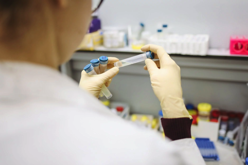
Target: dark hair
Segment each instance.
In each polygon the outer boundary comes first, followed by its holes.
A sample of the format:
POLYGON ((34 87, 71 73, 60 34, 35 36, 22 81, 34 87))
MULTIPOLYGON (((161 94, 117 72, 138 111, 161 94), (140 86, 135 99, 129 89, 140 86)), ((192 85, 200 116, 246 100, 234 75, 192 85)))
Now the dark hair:
POLYGON ((32 14, 32 13, 26 11, 30 10, 32 5, 34 1, 38 1, 36 0, 0 0, 0 29, 1 29, 0 33, 0 37, 6 36, 11 37, 9 34, 13 35, 18 34, 23 30, 22 28, 29 24, 32 21, 29 19, 32 14))

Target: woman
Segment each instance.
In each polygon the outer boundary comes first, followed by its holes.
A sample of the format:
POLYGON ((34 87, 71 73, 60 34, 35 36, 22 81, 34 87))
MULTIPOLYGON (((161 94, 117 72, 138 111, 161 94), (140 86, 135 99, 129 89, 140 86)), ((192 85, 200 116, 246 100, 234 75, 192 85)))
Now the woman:
POLYGON ((91 8, 91 0, 0 0, 0 114, 0 164, 36 164, 88 164, 111 164, 115 165, 126 164, 166 164, 173 165, 185 164, 196 165, 205 164, 196 145, 192 139, 190 133, 191 117, 185 108, 182 97, 180 74, 180 69, 176 64, 162 48, 154 45, 148 45, 142 48, 142 51, 152 50, 160 61, 155 63, 147 58, 145 68, 149 71, 152 87, 161 104, 164 115, 162 122, 166 136, 175 141, 171 142, 167 139, 163 139, 152 131, 140 129, 110 113, 97 99, 102 85, 109 82, 118 72, 118 68, 113 68, 113 63, 119 59, 110 58, 108 67, 112 68, 106 72, 96 76, 89 76, 83 71, 80 86, 83 90, 79 89, 77 84, 70 79, 61 75, 57 70, 60 65, 68 60, 82 40, 90 22, 91 8))

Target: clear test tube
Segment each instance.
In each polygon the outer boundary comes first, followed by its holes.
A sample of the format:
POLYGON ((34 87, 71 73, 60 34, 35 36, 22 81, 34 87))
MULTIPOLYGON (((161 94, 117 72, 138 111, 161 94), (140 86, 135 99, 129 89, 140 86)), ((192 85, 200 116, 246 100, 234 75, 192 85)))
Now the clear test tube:
MULTIPOLYGON (((104 73, 107 69, 108 57, 104 56, 101 56, 99 59, 99 61, 101 65, 99 65, 99 67, 100 73, 104 73)), ((103 97, 102 91, 100 94, 100 97, 103 97)))
MULTIPOLYGON (((92 75, 97 75, 97 74, 94 69, 92 65, 93 64, 89 64, 85 66, 84 69, 87 74, 92 75)), ((104 96, 108 99, 109 99, 113 96, 112 95, 108 89, 105 85, 103 85, 101 90, 101 94, 102 92, 104 96)))
POLYGON ((144 61, 149 58, 150 59, 154 59, 154 53, 150 51, 146 51, 148 52, 138 55, 125 59, 122 60, 114 63, 114 66, 117 67, 123 67, 133 64, 138 63, 144 61))
POLYGON ((94 68, 95 72, 98 74, 100 74, 99 65, 100 64, 98 59, 92 59, 90 62, 94 68))
POLYGON ((100 72, 101 73, 105 72, 107 69, 108 59, 109 58, 105 56, 101 56, 99 59, 101 65, 99 66, 100 72))

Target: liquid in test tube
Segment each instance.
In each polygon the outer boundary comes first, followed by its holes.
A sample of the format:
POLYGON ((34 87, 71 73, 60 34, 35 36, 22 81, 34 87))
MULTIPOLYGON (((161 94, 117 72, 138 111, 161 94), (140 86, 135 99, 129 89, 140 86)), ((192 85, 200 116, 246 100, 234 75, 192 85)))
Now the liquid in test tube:
POLYGON ((100 74, 99 65, 100 64, 98 59, 92 59, 90 62, 94 68, 95 72, 98 74, 100 74))
POLYGON ((125 59, 122 60, 114 63, 114 66, 117 67, 123 67, 133 64, 141 62, 146 60, 147 59, 154 59, 154 53, 150 51, 146 51, 148 52, 138 55, 125 59))
POLYGON ((101 66, 100 64, 99 70, 100 68, 100 73, 102 73, 106 71, 107 69, 108 59, 109 58, 105 56, 101 56, 99 59, 101 66))
MULTIPOLYGON (((93 64, 89 64, 85 66, 84 69, 87 74, 92 75, 97 75, 97 74, 94 69, 92 65, 93 64)), ((113 96, 112 95, 108 89, 105 85, 103 85, 101 91, 106 98, 109 99, 113 96)))

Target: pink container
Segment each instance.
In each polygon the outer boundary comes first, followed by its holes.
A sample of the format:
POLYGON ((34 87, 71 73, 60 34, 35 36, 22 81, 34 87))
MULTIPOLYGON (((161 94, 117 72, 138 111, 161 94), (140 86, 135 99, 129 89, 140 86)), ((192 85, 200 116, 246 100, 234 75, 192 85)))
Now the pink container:
POLYGON ((230 40, 230 54, 235 55, 248 55, 248 37, 242 36, 243 37, 233 36, 235 37, 231 37, 230 40))

